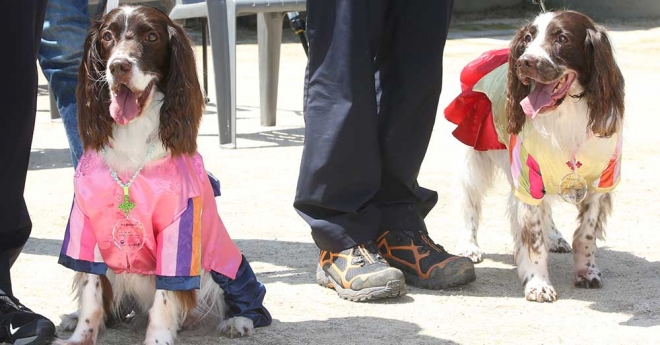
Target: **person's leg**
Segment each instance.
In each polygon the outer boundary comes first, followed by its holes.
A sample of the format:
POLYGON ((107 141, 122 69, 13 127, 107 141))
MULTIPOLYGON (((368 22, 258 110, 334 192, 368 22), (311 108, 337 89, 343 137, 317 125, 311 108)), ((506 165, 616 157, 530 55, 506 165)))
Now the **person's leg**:
POLYGON ((377 235, 380 213, 376 207, 369 205, 380 185, 380 152, 378 140, 378 123, 374 82, 374 58, 379 43, 384 10, 388 1, 313 0, 307 2, 307 14, 310 51, 306 81, 305 110, 305 140, 297 191, 294 206, 303 218, 311 225, 313 239, 322 250, 339 251, 373 240, 377 235))
POLYGON ((419 186, 417 179, 429 143, 435 120, 442 82, 442 60, 453 4, 453 0, 421 0, 396 3, 392 31, 385 33, 392 36, 389 46, 379 55, 378 62, 380 74, 380 115, 382 122, 380 136, 381 142, 382 174, 380 188, 374 202, 382 212, 382 218, 378 245, 389 264, 403 270, 408 284, 428 288, 441 288, 464 284, 474 280, 474 270, 472 262, 446 253, 443 248, 429 239, 424 219, 438 200, 437 193, 419 186))
POLYGON ((406 292, 402 272, 388 266, 373 245, 380 223, 380 211, 370 203, 379 188, 381 169, 374 73, 374 59, 380 43, 382 29, 389 1, 379 0, 307 0, 307 26, 309 37, 309 58, 305 89, 305 141, 294 207, 312 229, 312 236, 321 251, 316 280, 322 285, 335 288, 343 299, 357 300, 398 296, 406 292))
POLYGON ((3 133, 0 137, 0 179, 3 183, 3 195, 0 199, 0 285, 0 343, 43 344, 50 343, 54 336, 55 328, 52 322, 40 315, 34 313, 24 306, 13 296, 9 270, 17 255, 29 236, 31 225, 23 197, 36 113, 37 70, 35 64, 40 36, 43 24, 46 0, 35 0, 31 1, 7 1, 0 13, 0 31, 8 33, 0 36, 0 45, 12 48, 0 55, 0 75, 4 76, 6 82, 0 84, 0 104, 4 105, 0 113, 3 133))
MULTIPOLYGON (((0 23, 10 35, 1 35, 0 45, 13 48, 6 53, 0 55, 0 73, 8 82, 0 83, 0 104, 4 104, 0 114, 3 133, 0 137, 0 179, 4 183, 3 196, 0 200, 0 252, 22 247, 29 237, 29 216, 25 207, 23 195, 31 147, 36 113, 37 71, 35 65, 45 6, 45 1, 7 2, 5 10, 0 12, 0 23)), ((4 265, 0 270, 9 270, 4 265)))
MULTIPOLYGON (((24 199, 21 194, 19 207, 17 210, 19 216, 13 232, 9 231, 4 231, 0 230, 0 236, 3 240, 0 246, 0 290, 8 295, 13 295, 13 291, 11 281, 10 270, 28 239, 31 232, 32 225, 24 199)), ((10 228, 4 228, 4 230, 8 230, 10 228)))
POLYGON ((380 84, 382 89, 380 107, 380 115, 383 119, 380 135, 383 174, 379 191, 375 199, 379 209, 384 210, 382 224, 387 227, 398 228, 407 227, 417 229, 424 228, 423 218, 428 214, 437 201, 437 193, 419 186, 417 178, 428 147, 435 120, 442 82, 442 63, 445 41, 447 36, 453 1, 449 0, 423 0, 397 3, 395 25, 389 34, 393 35, 388 51, 379 56, 380 84))
POLYGON ((76 93, 78 69, 80 65, 84 40, 91 23, 88 10, 88 0, 50 0, 48 3, 39 53, 39 63, 44 74, 49 83, 51 91, 55 97, 69 143, 74 169, 83 152, 81 141, 78 131, 76 93))

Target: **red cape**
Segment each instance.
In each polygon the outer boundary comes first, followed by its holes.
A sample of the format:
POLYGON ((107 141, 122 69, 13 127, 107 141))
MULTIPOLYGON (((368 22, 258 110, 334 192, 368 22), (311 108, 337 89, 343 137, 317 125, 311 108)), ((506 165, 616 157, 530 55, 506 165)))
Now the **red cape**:
POLYGON ((452 133, 459 141, 480 151, 506 149, 506 146, 499 142, 493 122, 491 103, 486 95, 472 90, 475 84, 484 76, 508 61, 509 48, 487 51, 475 60, 469 63, 462 71, 460 77, 462 93, 447 106, 444 113, 447 120, 458 126, 452 133))

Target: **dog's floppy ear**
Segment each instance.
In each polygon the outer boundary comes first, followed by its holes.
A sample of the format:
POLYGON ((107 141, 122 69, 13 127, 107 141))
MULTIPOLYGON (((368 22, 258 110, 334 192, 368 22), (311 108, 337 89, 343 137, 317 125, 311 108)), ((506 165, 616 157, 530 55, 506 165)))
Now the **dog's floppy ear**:
POLYGON ((518 134, 521 130, 526 120, 526 116, 520 103, 529 93, 529 86, 525 85, 519 80, 516 68, 516 62, 524 52, 525 48, 525 43, 524 39, 529 30, 529 26, 525 26, 519 30, 511 41, 508 64, 506 111, 508 120, 507 127, 508 134, 518 134))
POLYGON ((165 147, 170 150, 173 157, 182 154, 195 154, 197 147, 196 140, 204 106, 204 97, 199 83, 194 56, 190 40, 182 27, 171 22, 168 26, 170 59, 168 72, 164 85, 164 102, 161 109, 160 118, 159 136, 165 147))
POLYGON ((603 137, 609 137, 620 130, 622 124, 625 106, 624 105, 624 79, 621 72, 614 59, 613 49, 608 36, 602 27, 595 26, 595 29, 588 29, 585 41, 586 61, 590 64, 589 68, 590 78, 586 88, 589 110, 589 126, 595 135, 603 137))
POLYGON ((83 54, 78 76, 78 83, 76 91, 78 115, 78 127, 84 149, 99 150, 105 145, 107 145, 112 134, 112 125, 113 121, 109 113, 110 96, 108 86, 105 80, 105 61, 101 58, 99 41, 101 21, 96 21, 89 29, 84 45, 83 54))

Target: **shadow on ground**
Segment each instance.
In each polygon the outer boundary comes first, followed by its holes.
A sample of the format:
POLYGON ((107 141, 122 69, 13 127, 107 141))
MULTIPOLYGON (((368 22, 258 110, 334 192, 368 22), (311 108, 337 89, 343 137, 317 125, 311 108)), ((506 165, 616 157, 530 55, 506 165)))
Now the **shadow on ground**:
POLYGON ((70 150, 67 148, 65 149, 33 149, 30 154, 28 170, 35 170, 56 169, 68 167, 72 167, 70 150))
POLYGON ((49 86, 46 84, 42 84, 37 86, 37 96, 45 96, 49 95, 49 86))
MULTIPOLYGON (((245 139, 264 143, 275 144, 272 146, 244 147, 238 147, 238 149, 245 149, 283 147, 302 146, 304 143, 304 128, 292 128, 288 129, 280 129, 241 134, 237 134, 236 137, 240 139, 245 139)), ((218 137, 218 134, 201 134, 198 136, 207 137, 218 137)))
MULTIPOLYGON (((592 302, 590 308, 600 312, 631 314, 630 319, 619 324, 628 326, 649 327, 660 325, 660 294, 647 288, 660 279, 660 262, 651 262, 627 252, 616 251, 605 248, 600 248, 597 257, 598 266, 602 270, 604 287, 600 289, 587 289, 574 287, 573 260, 572 253, 563 254, 551 253, 549 261, 549 271, 551 280, 561 299, 571 299, 592 302), (630 295, 637 296, 633 301, 625 297, 630 295)), ((518 278, 516 269, 482 268, 477 265, 477 282, 462 290, 460 294, 469 296, 514 297, 523 298, 523 291, 518 278)), ((485 255, 485 259, 514 265, 513 255, 495 254, 485 255)))
POLYGON ((270 143, 279 147, 302 146, 304 143, 304 128, 294 128, 290 129, 282 129, 243 134, 237 134, 238 138, 270 143))
MULTIPOLYGON (((369 317, 348 317, 344 318, 330 318, 326 320, 316 320, 297 322, 281 322, 275 319, 270 326, 256 329, 255 334, 251 337, 239 339, 230 339, 217 335, 206 335, 193 331, 180 331, 177 344, 195 345, 200 344, 276 344, 296 345, 319 344, 330 344, 339 342, 346 344, 431 344, 452 345, 457 343, 447 340, 420 334, 421 328, 416 324, 392 319, 369 317)), ((124 326, 109 327, 99 338, 102 344, 113 345, 138 344, 143 341, 144 331, 136 332, 130 330, 124 326)), ((61 333, 60 337, 67 338, 70 333, 61 333)))
MULTIPOLYGON (((629 326, 648 327, 660 325, 660 294, 647 288, 660 278, 660 262, 651 262, 628 253, 606 249, 601 249, 597 257, 599 265, 603 273, 605 286, 601 289, 584 289, 573 286, 572 254, 552 254, 549 262, 551 279, 561 299, 570 299, 591 302, 590 308, 601 312, 630 314, 632 318, 620 324, 629 326), (637 295, 634 302, 627 301, 624 295, 637 295)), ((278 282, 292 285, 303 284, 315 284, 315 271, 318 258, 318 250, 313 243, 265 240, 240 239, 235 241, 243 253, 254 264, 265 263, 279 267, 275 270, 259 272, 259 279, 266 284, 278 282), (294 255, 286 255, 282 253, 297 253, 294 255)), ((476 266, 477 281, 465 287, 436 291, 409 288, 411 293, 445 296, 493 297, 523 298, 523 291, 515 268, 500 268, 486 267, 482 264, 476 266)), ((58 256, 62 241, 49 239, 30 238, 24 249, 24 253, 36 255, 58 256)), ((489 254, 484 259, 509 264, 513 263, 513 255, 499 254, 489 254)), ((410 303, 413 298, 403 298, 396 303, 410 303)))

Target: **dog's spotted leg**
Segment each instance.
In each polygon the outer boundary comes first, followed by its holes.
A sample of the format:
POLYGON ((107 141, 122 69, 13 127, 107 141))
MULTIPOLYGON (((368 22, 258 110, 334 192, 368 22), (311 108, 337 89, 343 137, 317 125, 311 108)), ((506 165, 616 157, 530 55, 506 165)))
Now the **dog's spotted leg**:
POLYGON ((543 216, 540 207, 525 204, 520 201, 514 196, 510 195, 510 206, 511 228, 514 238, 515 243, 514 254, 519 276, 523 284, 526 299, 531 301, 546 302, 552 302, 557 299, 557 295, 553 287, 550 282, 547 266, 548 253, 547 248, 547 240, 544 231, 543 216))
POLYGON ((597 267, 595 255, 597 248, 596 239, 604 240, 604 227, 612 208, 611 194, 607 194, 590 192, 585 199, 579 206, 578 227, 574 234, 573 242, 574 262, 574 271, 576 278, 575 286, 587 288, 598 288, 602 287, 602 280, 601 273, 597 267))
POLYGON ((53 344, 58 345, 91 345, 95 344, 99 333, 103 326, 104 318, 103 289, 103 285, 101 282, 100 276, 91 274, 82 273, 76 276, 75 285, 78 292, 78 298, 80 306, 78 313, 78 320, 72 335, 68 340, 57 339, 53 344))
POLYGON ((481 213, 481 204, 480 195, 478 200, 470 194, 472 193, 466 191, 465 193, 466 199, 463 206, 463 215, 465 228, 462 232, 462 239, 457 250, 458 255, 464 256, 470 258, 475 263, 483 262, 483 253, 478 244, 477 239, 477 235, 481 213))
POLYGON ((460 255, 470 258, 475 263, 480 263, 483 259, 483 253, 477 242, 477 236, 482 210, 482 205, 483 197, 492 184, 495 166, 491 157, 487 154, 468 148, 466 154, 466 159, 464 167, 460 174, 462 191, 461 195, 462 213, 465 226, 461 234, 462 237, 456 252, 460 255))
POLYGON ((548 240, 548 247, 550 252, 562 253, 566 253, 571 252, 571 247, 568 242, 564 239, 562 235, 558 230, 556 226, 552 217, 552 210, 550 202, 545 199, 540 205, 543 216, 543 223, 546 228, 545 230, 547 234, 548 240))
POLYGON ((179 320, 179 309, 178 302, 171 291, 160 290, 156 290, 154 301, 149 313, 149 322, 144 345, 173 345, 178 330, 179 320))

